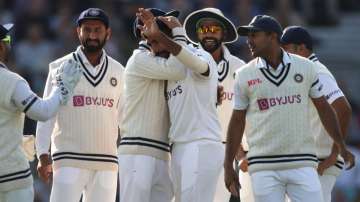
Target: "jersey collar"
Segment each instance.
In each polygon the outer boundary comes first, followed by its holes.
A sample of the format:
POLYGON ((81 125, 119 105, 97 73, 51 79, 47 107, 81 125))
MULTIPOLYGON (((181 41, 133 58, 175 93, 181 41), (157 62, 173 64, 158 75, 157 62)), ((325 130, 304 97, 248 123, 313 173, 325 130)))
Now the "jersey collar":
MULTIPOLYGON (((282 61, 279 65, 276 70, 277 71, 283 70, 281 69, 283 68, 289 64, 291 64, 292 61, 290 56, 287 52, 282 49, 281 48, 283 55, 282 61)), ((269 68, 274 69, 269 65, 268 65, 266 61, 263 58, 259 57, 257 59, 256 67, 260 69, 262 68, 271 69, 269 68)))

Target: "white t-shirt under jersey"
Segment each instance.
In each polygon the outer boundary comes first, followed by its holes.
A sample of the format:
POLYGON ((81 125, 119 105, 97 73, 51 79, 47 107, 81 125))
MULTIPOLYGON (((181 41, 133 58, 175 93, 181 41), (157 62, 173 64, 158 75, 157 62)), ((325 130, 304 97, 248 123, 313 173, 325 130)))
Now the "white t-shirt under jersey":
POLYGON ((221 141, 221 128, 216 108, 218 79, 217 66, 211 55, 205 51, 188 45, 187 48, 203 60, 208 63, 210 72, 208 76, 204 76, 187 69, 185 80, 175 81, 169 81, 167 88, 166 97, 169 107, 171 124, 169 136, 171 142, 175 143, 180 142, 188 142, 201 139, 208 139, 217 141, 221 141))

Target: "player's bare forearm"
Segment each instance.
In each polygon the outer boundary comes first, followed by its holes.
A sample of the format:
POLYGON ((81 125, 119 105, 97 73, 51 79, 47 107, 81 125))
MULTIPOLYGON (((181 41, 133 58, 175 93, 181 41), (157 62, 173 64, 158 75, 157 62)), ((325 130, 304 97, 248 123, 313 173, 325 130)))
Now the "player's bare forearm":
MULTIPOLYGON (((350 123, 352 111, 351 107, 346 98, 347 97, 341 97, 337 99, 331 104, 332 107, 335 111, 338 118, 339 123, 344 141, 347 135, 348 129, 350 123)), ((335 143, 332 147, 331 155, 335 156, 335 155, 339 154, 339 150, 335 143)))
POLYGON ((341 134, 339 123, 335 111, 327 101, 323 95, 322 97, 318 98, 313 98, 312 100, 318 112, 321 121, 328 133, 334 141, 334 142, 338 147, 343 148, 345 146, 343 138, 341 134))
POLYGON ((225 160, 224 167, 226 168, 230 168, 232 169, 235 156, 237 154, 243 135, 243 133, 245 128, 245 124, 246 118, 245 120, 246 114, 246 110, 233 110, 233 111, 228 128, 226 146, 225 160))
POLYGON ((351 107, 349 103, 345 97, 341 97, 337 99, 336 99, 331 105, 334 110, 335 110, 340 126, 341 131, 344 138, 346 137, 351 119, 352 111, 351 107))

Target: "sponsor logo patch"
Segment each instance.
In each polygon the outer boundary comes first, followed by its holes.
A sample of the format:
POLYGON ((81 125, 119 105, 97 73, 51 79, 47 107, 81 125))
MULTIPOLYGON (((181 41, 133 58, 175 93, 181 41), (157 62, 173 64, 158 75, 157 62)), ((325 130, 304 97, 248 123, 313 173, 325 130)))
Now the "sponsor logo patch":
POLYGON ((263 81, 258 78, 250 80, 247 82, 249 87, 257 84, 261 84, 262 82, 263 81))
POLYGON ((257 101, 260 112, 268 109, 271 107, 280 106, 291 104, 297 104, 301 103, 301 95, 299 94, 295 95, 285 96, 274 97, 272 98, 268 98, 258 99, 257 101))
POLYGON ((73 95, 73 106, 75 107, 94 106, 100 106, 112 108, 114 105, 114 99, 102 97, 95 97, 79 95, 75 95, 74 97, 73 95))

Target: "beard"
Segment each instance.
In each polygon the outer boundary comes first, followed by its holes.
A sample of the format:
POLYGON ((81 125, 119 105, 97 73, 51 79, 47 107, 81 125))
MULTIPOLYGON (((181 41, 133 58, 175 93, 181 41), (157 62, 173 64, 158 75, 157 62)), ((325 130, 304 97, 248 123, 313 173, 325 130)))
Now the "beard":
POLYGON ((84 51, 89 53, 93 53, 101 51, 105 45, 106 41, 106 37, 105 36, 104 40, 100 41, 99 39, 86 39, 82 41, 82 44, 84 48, 84 51))
POLYGON ((6 65, 9 61, 11 57, 12 59, 12 54, 11 47, 8 45, 6 45, 6 49, 4 53, 3 60, 5 60, 1 62, 4 62, 6 65))
POLYGON ((205 50, 210 53, 212 53, 218 49, 221 45, 221 41, 215 38, 211 37, 207 37, 200 41, 201 46, 205 49, 203 50, 205 50))

